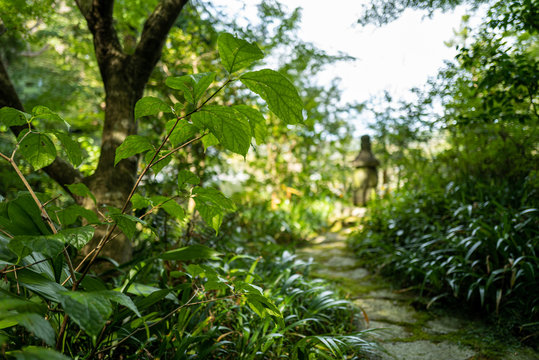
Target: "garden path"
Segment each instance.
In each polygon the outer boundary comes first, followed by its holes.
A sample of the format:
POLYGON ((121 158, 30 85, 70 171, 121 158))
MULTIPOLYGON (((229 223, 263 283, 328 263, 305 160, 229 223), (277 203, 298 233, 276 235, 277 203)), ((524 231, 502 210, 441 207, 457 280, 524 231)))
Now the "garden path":
POLYGON ((360 307, 365 315, 364 328, 377 330, 368 333, 371 339, 378 343, 383 350, 371 358, 379 360, 499 360, 539 360, 539 354, 528 348, 520 348, 514 345, 502 344, 491 335, 487 326, 479 319, 464 318, 463 315, 451 314, 446 310, 429 309, 427 300, 418 297, 403 289, 396 289, 387 281, 359 266, 357 257, 346 247, 346 237, 337 233, 330 233, 316 237, 307 247, 298 249, 297 254, 304 259, 310 258, 315 262, 311 276, 329 280, 342 290, 348 298, 360 307))

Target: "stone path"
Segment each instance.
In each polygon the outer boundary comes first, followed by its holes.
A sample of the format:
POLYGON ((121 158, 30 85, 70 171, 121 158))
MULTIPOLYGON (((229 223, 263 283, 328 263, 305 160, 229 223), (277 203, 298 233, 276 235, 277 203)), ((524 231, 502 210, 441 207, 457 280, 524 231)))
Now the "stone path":
POLYGON ((485 325, 479 320, 464 319, 455 315, 434 312, 425 309, 425 304, 418 301, 418 298, 405 291, 392 289, 390 284, 360 267, 357 259, 352 252, 347 249, 344 237, 331 233, 324 236, 320 236, 312 241, 310 246, 298 250, 297 254, 303 259, 312 258, 315 264, 311 276, 330 280, 342 289, 366 314, 366 328, 377 329, 369 334, 386 351, 374 356, 372 360, 499 360, 503 359, 518 360, 539 360, 539 354, 530 349, 523 349, 513 345, 501 344, 490 336, 485 325))

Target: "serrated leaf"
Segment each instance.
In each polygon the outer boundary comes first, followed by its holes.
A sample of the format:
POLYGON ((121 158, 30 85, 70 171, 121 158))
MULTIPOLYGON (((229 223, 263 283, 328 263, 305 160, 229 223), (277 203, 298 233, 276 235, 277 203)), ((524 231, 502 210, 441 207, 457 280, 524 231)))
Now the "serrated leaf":
POLYGON ((48 348, 33 346, 29 346, 20 350, 9 352, 10 355, 15 357, 18 360, 71 360, 70 358, 54 350, 48 348))
POLYGON ((165 252, 158 256, 160 259, 169 260, 186 261, 198 259, 215 259, 222 255, 213 249, 202 245, 193 245, 189 246, 180 248, 165 252))
MULTIPOLYGON (((174 147, 181 145, 190 140, 197 134, 197 128, 191 124, 184 120, 179 120, 171 135, 169 139, 171 143, 174 147)), ((167 134, 171 130, 173 125, 175 124, 177 120, 170 120, 166 125, 167 134)))
POLYGON ((265 141, 267 134, 267 128, 265 119, 261 112, 253 108, 246 105, 237 105, 232 108, 240 113, 246 117, 249 122, 250 127, 252 136, 254 137, 258 145, 265 143, 265 141))
POLYGON ((169 77, 165 80, 165 84, 171 88, 174 89, 183 91, 186 101, 192 104, 197 104, 199 100, 214 80, 216 75, 213 71, 208 73, 203 73, 190 75, 186 75, 179 77, 169 77))
POLYGON ((52 111, 48 108, 44 106, 39 105, 32 108, 32 113, 33 117, 45 120, 54 123, 54 126, 57 127, 59 126, 63 128, 63 130, 68 130, 68 124, 56 113, 52 111))
POLYGON ((117 225, 128 238, 132 240, 136 232, 136 224, 137 222, 141 223, 145 225, 145 222, 131 215, 123 214, 116 214, 112 216, 113 220, 117 223, 117 225))
POLYGON ((278 72, 268 69, 245 73, 240 77, 240 81, 251 90, 261 96, 267 103, 270 110, 287 124, 294 124, 303 122, 303 104, 294 85, 288 79, 278 72))
POLYGON ((128 296, 118 291, 108 290, 104 291, 94 292, 94 294, 102 296, 106 298, 111 301, 115 302, 126 307, 135 313, 139 318, 141 315, 135 304, 133 302, 128 296))
POLYGON ((84 183, 76 183, 74 184, 67 185, 67 186, 70 192, 71 192, 75 195, 83 197, 87 197, 88 196, 93 200, 94 204, 98 204, 95 197, 89 189, 84 183))
POLYGON ((219 54, 224 68, 231 74, 250 65, 257 60, 261 59, 265 56, 256 44, 252 44, 244 40, 237 38, 230 34, 226 33, 223 33, 219 35, 217 42, 219 54))
MULTIPOLYGON (((53 142, 47 135, 42 133, 30 132, 20 141, 19 151, 24 158, 33 166, 35 170, 37 170, 49 165, 54 161, 57 155, 56 149, 53 142)), ((20 136, 27 133, 25 132, 21 132, 20 136)))
POLYGON ((8 127, 15 126, 21 126, 26 124, 31 119, 31 115, 10 107, 2 107, 0 110, 0 121, 8 127))
POLYGON ((47 257, 53 257, 60 253, 63 250, 64 246, 63 242, 51 236, 40 235, 36 236, 28 236, 22 235, 13 237, 8 244, 8 248, 20 258, 23 258, 29 255, 33 252, 37 252, 42 254, 47 257))
POLYGON ((224 210, 231 211, 235 210, 235 204, 220 191, 214 188, 209 188, 195 187, 193 191, 195 198, 205 202, 212 203, 224 210))
POLYGON ((124 141, 116 150, 115 160, 114 165, 116 166, 118 162, 122 160, 143 152, 147 151, 153 148, 153 147, 149 140, 145 137, 138 135, 129 135, 124 141))
MULTIPOLYGON (((172 158, 172 156, 168 156, 159 161, 158 162, 159 158, 167 154, 167 152, 165 151, 160 151, 159 154, 154 160, 151 166, 151 169, 154 174, 158 174, 161 170, 171 162, 172 158)), ((152 150, 147 152, 144 158, 146 164, 150 163, 156 152, 152 150)))
POLYGON ((185 217, 185 210, 173 199, 163 196, 155 196, 151 198, 153 205, 163 209, 170 215, 175 218, 182 221, 185 217))
POLYGON ((171 107, 166 104, 165 102, 158 98, 149 96, 148 97, 144 97, 138 100, 135 106, 135 110, 134 111, 135 115, 135 119, 145 116, 156 115, 161 112, 168 113, 172 113, 171 107))
POLYGON ((205 151, 206 150, 211 146, 214 146, 219 144, 219 140, 211 133, 207 133, 201 140, 205 151))
POLYGON ((61 225, 64 227, 71 225, 76 222, 77 218, 80 217, 86 219, 89 224, 96 224, 100 222, 98 217, 96 213, 79 205, 73 204, 56 213, 61 225))
POLYGON ((139 194, 134 194, 131 199, 131 202, 133 206, 133 209, 144 209, 151 205, 151 203, 149 199, 139 194))
POLYGON ((197 185, 200 183, 200 178, 195 174, 188 170, 184 169, 178 173, 178 187, 181 191, 182 190, 184 189, 186 184, 197 185))
POLYGON ((242 114, 229 107, 221 106, 206 106, 190 116, 194 125, 201 129, 208 129, 219 141, 225 148, 235 153, 245 156, 250 146, 251 134, 251 129, 248 121, 242 114))
POLYGON ((97 336, 112 313, 112 307, 110 301, 104 296, 97 293, 77 291, 65 291, 60 294, 61 303, 64 310, 78 326, 92 336, 97 336))
POLYGON ((55 135, 62 144, 71 163, 77 168, 82 162, 83 158, 83 153, 81 148, 78 142, 72 139, 68 134, 62 132, 54 132, 55 135))
POLYGON ((84 226, 82 227, 65 229, 60 231, 58 234, 54 235, 53 234, 54 238, 63 239, 65 243, 69 244, 73 246, 79 250, 83 248, 93 237, 95 231, 94 227, 90 226, 84 226))
POLYGON ((218 190, 213 188, 205 188, 197 187, 193 189, 193 193, 197 211, 199 212, 203 220, 217 232, 223 220, 225 213, 235 209, 233 202, 225 196, 218 190))

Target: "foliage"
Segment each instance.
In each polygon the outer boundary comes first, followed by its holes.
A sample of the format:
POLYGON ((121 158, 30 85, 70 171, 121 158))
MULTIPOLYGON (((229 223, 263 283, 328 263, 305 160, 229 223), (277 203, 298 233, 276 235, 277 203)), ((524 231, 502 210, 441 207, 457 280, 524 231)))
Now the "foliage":
POLYGON ((504 323, 529 339, 535 336, 539 315, 537 285, 539 231, 537 154, 538 100, 537 74, 539 64, 536 51, 537 29, 535 18, 529 15, 535 2, 511 2, 497 1, 492 4, 484 24, 474 34, 465 22, 456 43, 460 52, 456 59, 441 72, 437 81, 432 81, 430 90, 420 95, 420 101, 378 114, 377 136, 386 142, 386 149, 396 149, 388 156, 401 155, 393 163, 405 167, 403 187, 371 204, 368 217, 363 222, 364 229, 351 237, 351 245, 373 265, 381 265, 384 273, 431 296, 433 301, 443 298, 457 300, 500 316, 504 323), (438 129, 438 144, 430 143, 430 155, 426 153, 429 137, 423 137, 423 130, 438 129), (443 112, 439 114, 428 108, 434 103, 442 105, 443 112), (409 151, 411 143, 417 151, 409 151))
MULTIPOLYGON (((141 247, 159 239, 160 231, 152 226, 155 214, 161 209, 176 222, 183 223, 190 210, 183 207, 191 199, 202 219, 217 233, 226 214, 237 209, 232 201, 214 187, 200 186, 200 178, 186 169, 179 172, 174 196, 135 193, 144 175, 151 169, 157 174, 174 153, 195 141, 210 138, 205 147, 219 144, 229 151, 245 156, 254 137, 258 139, 265 118, 250 106, 207 105, 215 96, 233 81, 239 80, 264 99, 270 109, 285 123, 302 123, 302 102, 295 88, 285 76, 270 69, 234 74, 262 57, 262 53, 256 45, 223 33, 217 41, 221 60, 229 75, 208 95, 208 89, 217 76, 214 72, 167 78, 165 84, 183 93, 184 102, 171 105, 156 97, 143 97, 135 107, 136 115, 142 117, 164 117, 169 120, 163 140, 157 147, 143 135, 129 135, 116 152, 116 161, 143 154, 145 161, 137 182, 122 208, 107 206, 95 213, 77 205, 59 206, 51 194, 36 194, 19 168, 18 163, 27 163, 37 170, 50 164, 56 157, 58 144, 62 145, 69 161, 77 167, 82 159, 79 143, 69 133, 62 117, 47 108, 38 106, 29 114, 7 107, 1 109, 0 118, 4 126, 22 126, 27 128, 15 139, 10 155, 0 154, 16 173, 27 189, 12 200, 3 202, 0 207, 0 239, 2 272, 6 280, 2 285, 0 306, 2 351, 8 357, 46 357, 65 358, 62 353, 74 357, 115 356, 120 350, 130 358, 139 358, 145 351, 148 356, 253 358, 265 352, 268 357, 308 358, 318 354, 327 358, 340 358, 357 351, 357 345, 368 347, 359 334, 339 335, 354 330, 349 303, 337 299, 320 284, 304 280, 292 256, 286 252, 273 263, 244 254, 235 255, 193 242, 179 248, 177 241, 171 248, 150 247, 131 262, 114 268, 120 275, 107 282, 88 273, 103 246, 120 230, 129 238, 142 238, 141 247), (108 225, 108 230, 92 253, 75 266, 73 262, 79 250, 91 240, 96 225, 108 225), (44 123, 56 123, 55 132, 39 130, 44 123), (56 348, 57 352, 39 346, 42 341, 56 348), (135 216, 126 212, 130 205, 136 210, 135 216), (292 340, 301 333, 302 341, 292 340), (344 321, 336 326, 333 320, 344 321)), ((82 183, 68 186, 73 195, 95 199, 89 189, 82 183)))

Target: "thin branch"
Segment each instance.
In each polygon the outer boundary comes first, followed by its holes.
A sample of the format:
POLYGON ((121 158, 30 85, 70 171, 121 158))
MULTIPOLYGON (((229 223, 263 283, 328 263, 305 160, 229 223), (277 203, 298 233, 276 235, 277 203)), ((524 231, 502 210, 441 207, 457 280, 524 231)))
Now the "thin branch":
POLYGON ((4 270, 0 271, 1 274, 6 274, 12 272, 16 272, 16 271, 30 267, 48 260, 49 259, 44 259, 40 260, 30 264, 16 268, 14 268, 10 270, 4 270))

